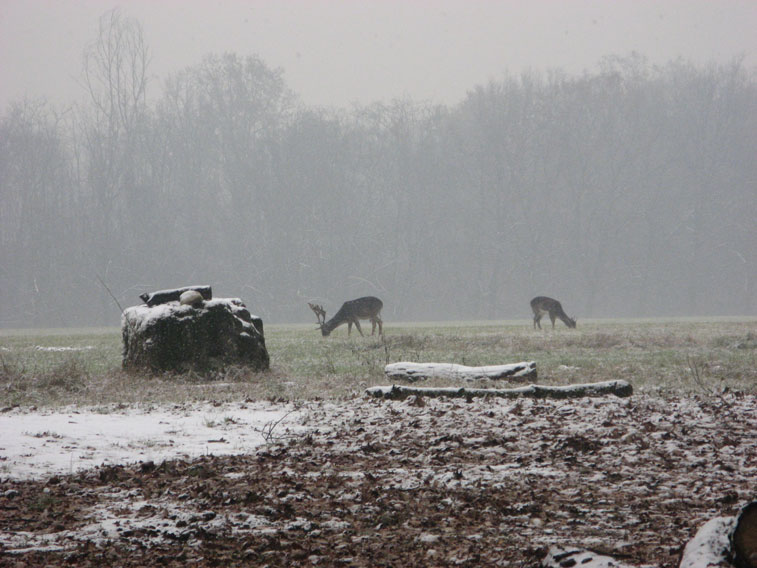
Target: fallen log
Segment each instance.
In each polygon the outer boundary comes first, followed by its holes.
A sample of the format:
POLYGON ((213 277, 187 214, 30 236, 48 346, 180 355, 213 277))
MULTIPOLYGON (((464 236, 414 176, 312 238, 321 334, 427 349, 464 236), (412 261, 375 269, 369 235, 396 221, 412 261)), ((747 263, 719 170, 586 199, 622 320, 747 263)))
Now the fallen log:
POLYGON ((622 563, 616 559, 609 556, 601 555, 588 550, 578 549, 566 549, 554 546, 549 549, 547 556, 542 561, 541 568, 562 568, 569 567, 592 568, 634 568, 633 566, 622 563))
POLYGON ((719 566, 733 566, 737 568, 757 568, 757 500, 742 507, 739 514, 733 517, 716 517, 706 522, 697 532, 693 539, 687 543, 683 551, 679 568, 709 568, 719 566))
POLYGON ((734 528, 736 519, 732 517, 716 517, 708 521, 699 529, 694 537, 686 544, 681 557, 679 568, 704 568, 731 565, 728 561, 729 551, 729 534, 734 528))
POLYGON ((190 286, 174 289, 169 289, 140 294, 139 298, 149 307, 166 303, 173 301, 179 301, 182 293, 189 291, 195 291, 201 294, 202 298, 207 301, 212 300, 212 291, 211 286, 204 285, 202 286, 190 286))
POLYGON ((396 399, 401 399, 411 395, 431 397, 458 397, 467 398, 482 397, 519 398, 523 397, 532 398, 550 398, 561 399, 610 395, 621 397, 627 397, 632 394, 633 388, 628 382, 621 380, 563 386, 549 386, 531 385, 509 389, 491 389, 456 387, 415 387, 398 385, 384 386, 377 386, 366 389, 366 394, 377 398, 396 399))
POLYGON ((535 361, 510 364, 473 367, 447 363, 428 363, 400 362, 386 365, 384 372, 388 379, 395 380, 402 380, 414 382, 431 378, 471 381, 483 379, 496 380, 500 379, 531 378, 536 378, 537 374, 535 361))
MULTIPOLYGON (((699 528, 695 536, 684 547, 679 564, 679 568, 757 568, 757 500, 743 507, 737 516, 712 518, 699 528)), ((621 563, 616 559, 578 548, 564 548, 552 546, 541 564, 541 568, 563 568, 573 566, 584 568, 634 568, 629 565, 621 563)))

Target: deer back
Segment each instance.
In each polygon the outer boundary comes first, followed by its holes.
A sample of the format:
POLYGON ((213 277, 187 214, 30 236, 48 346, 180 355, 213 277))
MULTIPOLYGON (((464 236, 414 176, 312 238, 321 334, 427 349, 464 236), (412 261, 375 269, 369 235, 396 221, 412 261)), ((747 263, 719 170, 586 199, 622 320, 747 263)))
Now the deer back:
POLYGON ((340 325, 347 322, 353 322, 359 319, 372 319, 377 318, 383 306, 383 302, 377 297, 368 296, 345 302, 333 317, 322 325, 325 336, 340 325))
POLYGON ((551 317, 556 317, 565 323, 569 328, 576 328, 576 320, 568 316, 563 309, 561 303, 555 299, 543 296, 537 296, 531 300, 530 304, 535 314, 542 312, 548 312, 551 317))
POLYGON ((531 300, 530 304, 534 312, 540 311, 554 313, 562 312, 562 307, 559 301, 555 300, 555 299, 543 296, 537 296, 531 300))

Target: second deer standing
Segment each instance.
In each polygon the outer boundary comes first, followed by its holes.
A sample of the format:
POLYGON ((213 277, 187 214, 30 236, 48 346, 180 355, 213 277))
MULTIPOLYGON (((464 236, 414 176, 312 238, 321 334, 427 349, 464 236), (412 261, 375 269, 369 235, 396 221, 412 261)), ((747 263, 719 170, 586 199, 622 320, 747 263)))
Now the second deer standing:
POLYGON ((378 297, 368 296, 345 302, 339 310, 330 320, 326 321, 326 313, 322 306, 315 304, 308 303, 309 306, 315 313, 323 336, 327 336, 336 328, 344 323, 348 323, 348 337, 351 333, 353 323, 362 336, 362 332, 359 321, 361 319, 366 320, 370 320, 372 324, 372 336, 378 325, 379 335, 383 335, 382 322, 380 315, 383 303, 378 297))

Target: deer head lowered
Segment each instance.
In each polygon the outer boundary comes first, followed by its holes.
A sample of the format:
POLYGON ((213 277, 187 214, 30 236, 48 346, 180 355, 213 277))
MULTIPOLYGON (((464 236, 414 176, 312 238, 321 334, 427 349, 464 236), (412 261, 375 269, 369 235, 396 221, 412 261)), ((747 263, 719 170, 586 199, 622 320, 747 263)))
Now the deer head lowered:
POLYGON ((530 303, 534 316, 533 320, 534 324, 534 328, 542 329, 540 323, 541 318, 548 313, 554 330, 556 318, 558 318, 570 328, 576 328, 576 320, 567 316, 562 307, 560 302, 550 297, 539 296, 532 299, 530 303))
POLYGON ((345 302, 341 307, 334 317, 326 322, 326 313, 321 305, 308 303, 309 306, 316 315, 319 327, 323 336, 328 336, 334 329, 347 322, 348 328, 348 337, 351 333, 353 323, 360 334, 363 336, 359 321, 360 319, 372 321, 372 336, 378 325, 379 335, 383 335, 382 321, 380 315, 383 303, 379 298, 368 296, 345 302))

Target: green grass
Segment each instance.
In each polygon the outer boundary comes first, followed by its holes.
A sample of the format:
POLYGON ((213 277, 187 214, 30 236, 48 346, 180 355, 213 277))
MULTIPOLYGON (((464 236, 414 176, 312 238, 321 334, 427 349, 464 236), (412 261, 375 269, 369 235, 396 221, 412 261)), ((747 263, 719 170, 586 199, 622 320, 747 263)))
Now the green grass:
MULTIPOLYGON (((707 320, 598 320, 581 322, 575 331, 558 324, 557 329, 533 330, 530 321, 393 324, 386 325, 386 338, 354 335, 348 339, 344 326, 325 339, 310 325, 266 325, 266 341, 271 359, 271 371, 255 374, 241 367, 208 377, 195 374, 154 376, 124 373, 121 369, 121 337, 118 329, 0 332, 0 408, 16 405, 47 407, 75 404, 90 406, 139 403, 146 404, 179 403, 200 400, 226 401, 252 399, 304 400, 317 398, 336 399, 362 394, 366 387, 386 383, 383 373, 385 364, 398 361, 445 362, 476 366, 536 360, 540 384, 566 384, 617 379, 629 380, 637 390, 710 393, 726 389, 757 393, 757 318, 715 318, 707 320)), ((451 386, 443 381, 428 381, 427 386, 451 386)))

